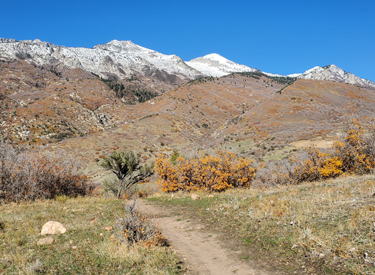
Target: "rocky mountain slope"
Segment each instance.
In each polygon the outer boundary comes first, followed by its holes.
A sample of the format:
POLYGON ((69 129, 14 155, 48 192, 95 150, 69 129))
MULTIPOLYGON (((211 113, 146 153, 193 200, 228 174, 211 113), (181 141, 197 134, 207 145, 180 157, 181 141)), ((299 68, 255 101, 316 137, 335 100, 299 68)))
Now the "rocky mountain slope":
MULTIPOLYGON (((145 86, 154 85, 153 90, 160 93, 166 90, 175 88, 184 82, 204 76, 220 77, 235 72, 253 72, 258 70, 253 68, 233 62, 217 54, 210 54, 185 62, 179 57, 175 55, 167 55, 142 47, 131 42, 114 40, 102 45, 98 45, 93 48, 68 47, 60 46, 38 40, 31 40, 19 41, 0 38, 0 59, 13 59, 24 60, 39 66, 47 66, 56 70, 80 68, 86 71, 107 79, 125 80, 135 76, 147 79, 145 86)), ((333 65, 322 67, 315 67, 301 74, 288 75, 291 77, 342 82, 368 88, 375 88, 375 83, 369 80, 363 79, 345 71, 333 65)), ((264 73, 271 76, 281 76, 273 74, 264 73)))
POLYGON ((144 161, 152 160, 160 153, 170 154, 175 149, 184 154, 190 154, 201 148, 215 148, 219 146, 238 153, 245 157, 266 159, 281 158, 294 149, 294 143, 314 139, 328 141, 338 133, 341 124, 349 113, 358 117, 375 115, 375 91, 342 83, 301 79, 289 84, 279 79, 260 74, 242 73, 216 78, 210 77, 196 80, 139 105, 128 105, 118 109, 114 114, 122 120, 115 127, 86 136, 67 139, 61 142, 49 145, 46 150, 64 149, 85 159, 90 163, 88 173, 94 175, 99 169, 94 160, 99 161, 101 157, 110 153, 114 150, 132 150, 141 154, 144 161))
POLYGON ((106 44, 95 46, 93 49, 89 48, 69 47, 59 46, 38 40, 30 41, 32 40, 19 41, 2 39, 0 42, 0 57, 11 59, 25 60, 40 66, 63 67, 72 69, 75 68, 80 68, 105 78, 116 77, 121 79, 135 75, 151 76, 154 74, 162 73, 167 77, 170 75, 184 79, 192 79, 201 76, 201 73, 186 65, 182 59, 174 55, 165 55, 145 48, 137 45, 129 41, 120 41, 114 40, 106 44))
POLYGON ((296 77, 302 79, 306 79, 325 80, 330 81, 341 82, 363 87, 375 89, 375 83, 369 80, 358 77, 351 73, 345 71, 338 67, 334 65, 330 65, 322 67, 317 66, 301 74, 293 74, 288 76, 292 77, 296 77))

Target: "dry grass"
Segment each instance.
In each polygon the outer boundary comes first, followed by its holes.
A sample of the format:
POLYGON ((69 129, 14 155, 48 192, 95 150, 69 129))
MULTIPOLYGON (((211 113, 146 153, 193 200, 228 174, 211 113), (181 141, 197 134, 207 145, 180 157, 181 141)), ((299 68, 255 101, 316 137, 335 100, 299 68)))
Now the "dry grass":
POLYGON ((114 232, 106 231, 105 227, 115 225, 116 218, 125 216, 125 201, 100 198, 80 198, 72 199, 58 196, 58 200, 40 201, 27 204, 10 204, 0 205, 0 274, 145 274, 177 274, 179 269, 177 256, 166 247, 152 247, 148 249, 144 246, 134 246, 129 248, 125 245, 118 245, 109 238, 114 232), (37 241, 44 236, 40 236, 42 225, 50 220, 58 221, 64 224, 67 229, 65 234, 52 236, 55 241, 52 245, 37 246, 37 241))
POLYGON ((270 252, 282 262, 304 259, 324 274, 375 274, 375 237, 375 198, 373 194, 375 190, 375 176, 371 176, 348 177, 320 182, 307 183, 296 186, 280 186, 262 190, 253 188, 245 190, 241 189, 232 190, 221 193, 210 199, 202 193, 203 200, 197 201, 192 201, 188 193, 178 193, 173 195, 158 195, 153 199, 167 203, 193 208, 209 219, 214 221, 225 229, 227 233, 233 235, 244 242, 270 252))

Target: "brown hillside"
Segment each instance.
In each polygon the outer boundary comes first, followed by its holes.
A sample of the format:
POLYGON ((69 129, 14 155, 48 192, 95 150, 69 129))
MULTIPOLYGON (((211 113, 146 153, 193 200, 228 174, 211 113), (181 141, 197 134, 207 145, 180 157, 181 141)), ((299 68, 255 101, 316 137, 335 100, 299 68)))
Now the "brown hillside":
MULTIPOLYGON (((171 152, 174 148, 186 152, 200 148, 215 147, 219 145, 247 156, 255 155, 261 158, 277 154, 281 157, 292 149, 295 141, 315 139, 327 140, 336 133, 340 124, 348 114, 373 116, 375 96, 374 91, 342 83, 324 81, 300 80, 289 86, 285 83, 262 75, 242 74, 235 74, 220 78, 203 78, 182 85, 176 89, 138 105, 126 105, 117 97, 115 92, 90 73, 77 69, 65 71, 60 74, 50 69, 40 68, 19 61, 0 63, 1 72, 0 76, 1 110, 2 123, 1 130, 2 137, 16 143, 33 145, 51 143, 67 138, 71 138, 47 147, 48 150, 64 148, 86 159, 90 164, 88 170, 94 173, 98 168, 95 163, 103 156, 114 150, 134 150, 143 154, 144 161, 153 159, 158 152, 171 152)), ((131 82, 138 81, 135 77, 131 82)))

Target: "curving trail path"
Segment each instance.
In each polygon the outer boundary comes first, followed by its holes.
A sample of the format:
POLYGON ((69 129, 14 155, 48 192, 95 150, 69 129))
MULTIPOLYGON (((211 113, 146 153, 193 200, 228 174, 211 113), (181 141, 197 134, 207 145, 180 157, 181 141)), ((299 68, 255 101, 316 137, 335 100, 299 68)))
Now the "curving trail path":
POLYGON ((247 275, 251 274, 258 275, 267 275, 282 274, 273 272, 271 273, 253 267, 240 258, 239 252, 229 250, 224 247, 219 235, 211 232, 201 224, 181 218, 182 217, 170 213, 163 208, 155 206, 146 201, 138 200, 139 211, 155 217, 153 220, 166 238, 172 249, 174 249, 188 268, 185 274, 224 275, 232 274, 237 275, 247 275))

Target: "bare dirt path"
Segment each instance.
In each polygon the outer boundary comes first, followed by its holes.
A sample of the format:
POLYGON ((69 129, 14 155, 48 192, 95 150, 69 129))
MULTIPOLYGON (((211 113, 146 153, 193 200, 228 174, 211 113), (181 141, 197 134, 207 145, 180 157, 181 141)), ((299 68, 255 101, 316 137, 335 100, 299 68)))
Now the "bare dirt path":
POLYGON ((203 225, 172 213, 165 208, 156 206, 149 202, 140 200, 139 199, 138 204, 141 212, 154 216, 154 222, 162 232, 173 249, 176 251, 188 268, 186 274, 200 274, 225 275, 232 274, 239 275, 252 274, 261 275, 282 274, 278 272, 268 272, 255 267, 241 258, 240 252, 233 251, 225 248, 222 241, 224 238, 218 234, 211 231, 203 225))

